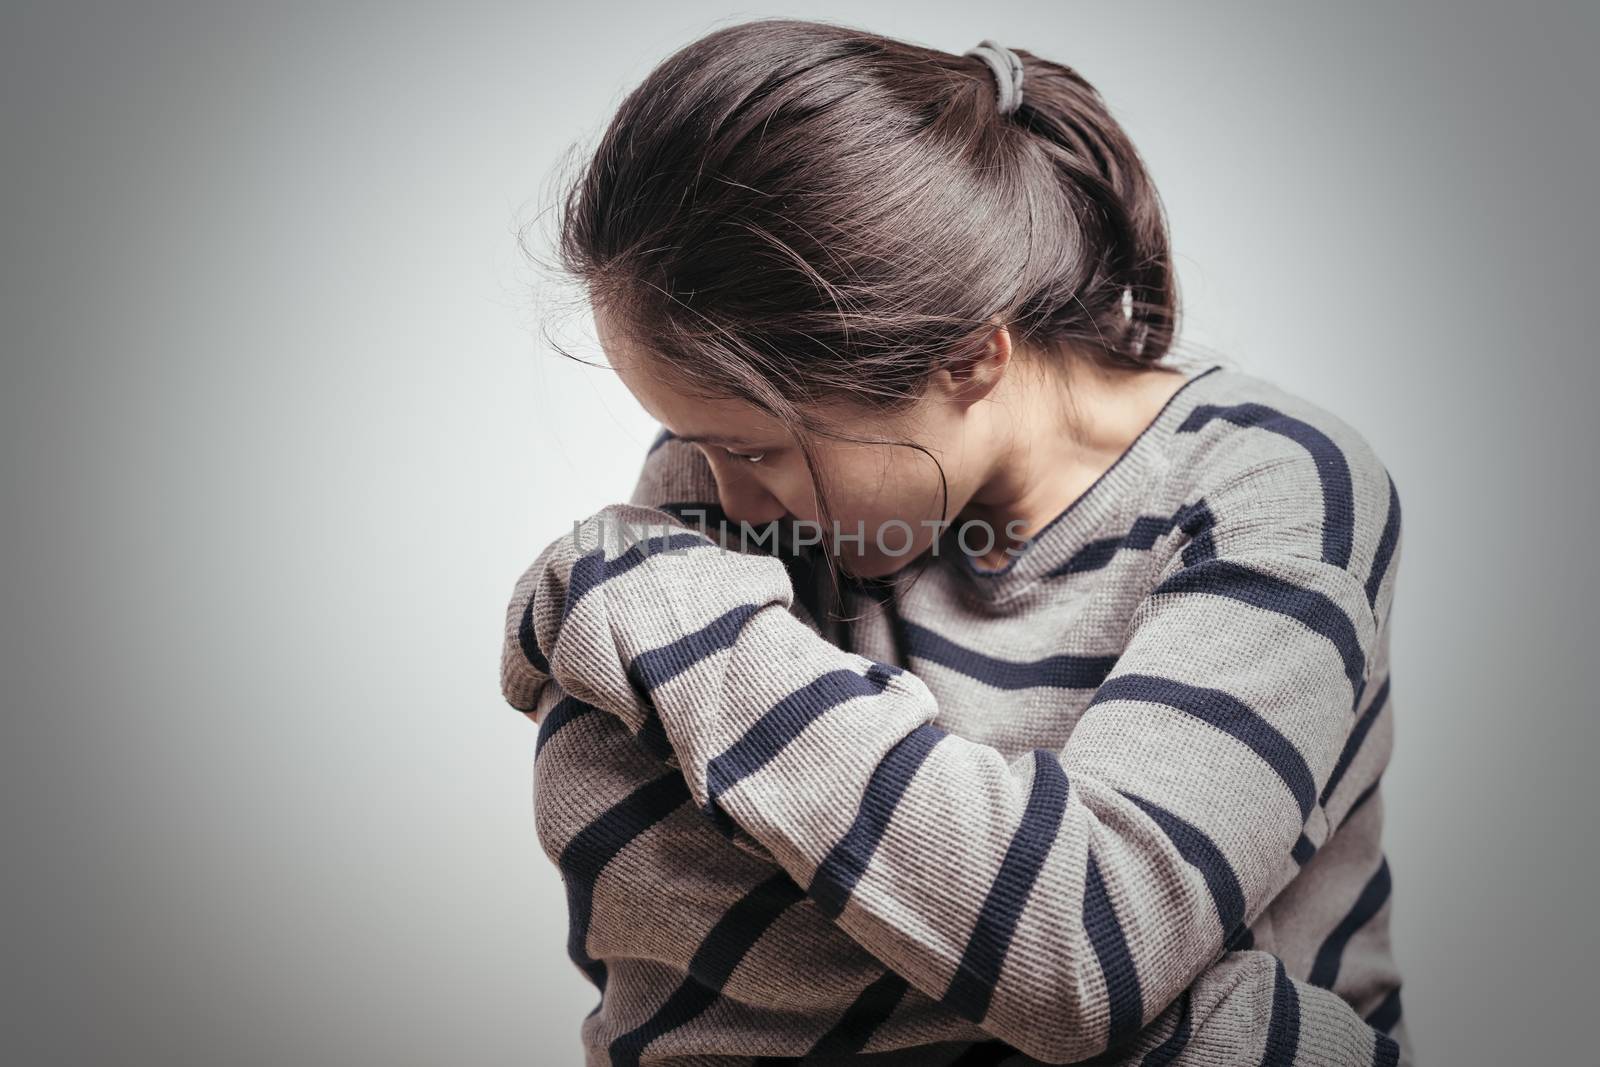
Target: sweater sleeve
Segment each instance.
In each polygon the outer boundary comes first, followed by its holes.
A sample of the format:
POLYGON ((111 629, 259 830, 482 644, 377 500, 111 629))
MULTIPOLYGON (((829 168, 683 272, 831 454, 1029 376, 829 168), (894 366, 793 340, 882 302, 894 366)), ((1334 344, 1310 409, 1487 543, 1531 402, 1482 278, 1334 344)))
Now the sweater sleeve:
MULTIPOLYGON (((545 559, 536 640, 564 688, 621 714, 640 735, 657 734, 678 758, 694 799, 720 827, 758 840, 820 907, 859 943, 917 987, 1029 1055, 1051 1063, 1094 1056, 1137 1035, 1213 965, 1231 934, 1269 901, 1285 858, 1309 822, 1349 729, 1375 641, 1375 614, 1361 582, 1347 567, 1301 551, 1302 517, 1240 506, 1167 561, 1155 588, 1134 614, 1126 648, 1061 751, 1036 750, 1016 760, 939 728, 935 700, 917 676, 833 647, 788 613, 788 580, 777 560, 722 551, 692 532, 638 532, 642 509, 617 506, 591 519, 588 535, 601 541, 632 530, 629 548, 581 550, 582 537, 545 559)), ((1292 1002, 1337 1013, 1330 994, 1288 979, 1250 982, 1230 1013, 1271 1022, 1292 1002)), ((1372 1063, 1383 1042, 1350 1011, 1336 1057, 1281 1062, 1372 1063)))
MULTIPOLYGON (((1245 949, 1226 952, 1139 1034, 1091 1061, 1096 1067, 1236 1067, 1240 1063, 1338 1067, 1349 1065, 1397 1067, 1399 1046, 1358 1019, 1348 1003, 1332 991, 1291 978, 1274 955, 1245 949)), ((570 748, 565 763, 549 764, 544 754, 547 739, 592 709, 569 700, 553 682, 546 682, 535 693, 506 694, 531 715, 530 697, 538 707, 561 709, 550 715, 539 715, 537 797, 541 844, 580 893, 571 920, 583 931, 591 914, 586 890, 605 866, 580 852, 570 861, 575 825, 562 826, 562 814, 595 794, 628 797, 610 810, 642 811, 641 802, 673 804, 689 795, 680 773, 662 774, 662 764, 639 753, 633 740, 620 730, 594 730, 583 741, 579 763, 570 748)), ((715 897, 718 880, 741 868, 710 860, 693 824, 681 822, 644 853, 650 859, 632 867, 630 878, 648 880, 648 888, 635 889, 637 896, 685 894, 681 875, 668 874, 681 851, 689 850, 700 859, 700 882, 689 898, 715 897)), ((568 950, 575 964, 603 989, 607 963, 589 956, 587 935, 569 938, 568 950)), ((973 1050, 976 1061, 1022 1063, 1008 1051, 1012 1046, 997 1036, 973 1050)), ((683 959, 698 957, 703 947, 690 940, 679 948, 683 959)), ((870 988, 896 988, 898 975, 875 981, 870 988)), ((603 816, 585 824, 589 836, 609 821, 603 816)), ((520 655, 512 635, 506 644, 512 655, 520 655)), ((830 979, 823 978, 816 990, 818 998, 830 979)), ((763 866, 777 866, 762 850, 763 866)))
POLYGON ((1252 949, 1225 952, 1139 1033, 1084 1062, 1099 1067, 1237 1067, 1242 1064, 1278 1067, 1402 1067, 1398 1042, 1365 1022, 1348 1001, 1330 990, 1290 976, 1281 960, 1267 952, 1252 949))

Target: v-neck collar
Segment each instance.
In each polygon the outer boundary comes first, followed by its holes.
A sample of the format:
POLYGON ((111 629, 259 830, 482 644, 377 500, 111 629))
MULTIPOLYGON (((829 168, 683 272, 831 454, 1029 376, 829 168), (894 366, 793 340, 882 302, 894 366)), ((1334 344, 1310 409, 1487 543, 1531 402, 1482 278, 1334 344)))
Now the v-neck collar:
POLYGON ((960 547, 955 524, 944 531, 937 549, 940 563, 959 573, 976 595, 985 600, 1004 600, 1046 575, 1099 536, 1126 531, 1110 531, 1107 526, 1119 511, 1127 494, 1141 486, 1167 448, 1173 434, 1206 391, 1196 383, 1212 384, 1227 367, 1215 362, 1191 375, 1168 399, 1158 413, 1121 454, 1084 492, 1019 548, 1004 569, 980 570, 960 547))

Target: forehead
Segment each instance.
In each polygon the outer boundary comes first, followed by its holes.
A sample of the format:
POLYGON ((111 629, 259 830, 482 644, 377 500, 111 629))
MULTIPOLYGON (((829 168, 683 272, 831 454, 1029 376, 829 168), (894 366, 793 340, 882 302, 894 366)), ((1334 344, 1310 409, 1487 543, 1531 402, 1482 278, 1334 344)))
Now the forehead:
POLYGON ((713 443, 770 442, 789 435, 783 423, 745 401, 728 398, 707 398, 688 389, 662 361, 614 327, 602 310, 594 310, 597 335, 606 353, 607 359, 623 384, 653 418, 679 437, 692 437, 713 443))

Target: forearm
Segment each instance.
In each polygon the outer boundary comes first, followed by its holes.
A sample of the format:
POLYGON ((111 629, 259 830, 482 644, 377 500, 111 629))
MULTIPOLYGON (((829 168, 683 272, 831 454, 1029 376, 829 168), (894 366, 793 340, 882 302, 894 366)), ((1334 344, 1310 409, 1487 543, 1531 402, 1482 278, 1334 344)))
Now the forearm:
POLYGON ((1351 1004, 1333 992, 1288 975, 1280 959, 1266 952, 1251 950, 1225 953, 1147 1027, 1138 1040, 1110 1053, 1117 1067, 1235 1067, 1240 1064, 1263 1064, 1281 1067, 1395 1067, 1398 1061, 1398 1044, 1366 1023, 1351 1004))
MULTIPOLYGON (((1178 998, 1138 1033, 1092 1061, 1102 1067, 1153 1065, 1218 1067, 1265 1062, 1320 1067, 1396 1063, 1396 1044, 1362 1022, 1346 1001, 1327 990, 1289 978, 1273 956, 1257 951, 1225 952, 1178 998)), ((584 940, 589 894, 601 863, 625 846, 618 829, 627 825, 642 833, 656 818, 640 818, 652 809, 657 817, 679 802, 692 803, 688 788, 676 774, 677 788, 662 790, 664 766, 635 746, 616 717, 559 695, 554 684, 539 701, 543 714, 538 740, 538 814, 541 839, 552 859, 562 864, 578 937, 568 946, 576 963, 598 981, 605 966, 587 955, 584 940), (568 849, 578 827, 607 827, 607 846, 597 859, 568 849)), ((733 894, 703 860, 715 846, 697 835, 693 821, 679 820, 671 832, 657 826, 648 855, 659 856, 669 869, 681 854, 694 855, 704 883, 692 893, 660 901, 670 929, 695 929, 714 924, 718 899, 733 894)), ((685 961, 695 953, 693 942, 675 946, 685 961)), ((741 865, 726 856, 716 870, 742 870, 741 865)), ((654 879, 650 871, 635 869, 631 879, 654 879)), ((758 845, 752 851, 768 864, 772 857, 758 845)), ((804 958, 816 965, 815 949, 804 958)), ((1006 1042, 997 1034, 996 1049, 1006 1042)))

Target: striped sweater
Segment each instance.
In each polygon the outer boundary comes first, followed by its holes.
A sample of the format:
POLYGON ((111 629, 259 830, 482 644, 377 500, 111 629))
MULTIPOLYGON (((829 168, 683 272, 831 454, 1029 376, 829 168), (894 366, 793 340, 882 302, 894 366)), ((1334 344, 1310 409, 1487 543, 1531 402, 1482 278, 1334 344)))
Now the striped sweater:
POLYGON ((1190 378, 1116 462, 1000 572, 977 569, 949 536, 891 581, 847 584, 850 624, 823 626, 824 573, 815 554, 744 543, 717 517, 715 482, 697 449, 664 433, 652 449, 631 502, 604 509, 546 548, 514 584, 500 669, 505 699, 535 722, 536 834, 567 888, 570 957, 603 994, 579 1029, 588 1064, 739 1065, 785 1061, 903 1064, 1336 1065, 1412 1063, 1389 941, 1390 868, 1381 844, 1381 777, 1394 743, 1388 629, 1400 544, 1400 504, 1390 473, 1360 435, 1337 416, 1256 376, 1215 363, 1190 378))

